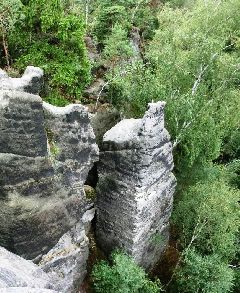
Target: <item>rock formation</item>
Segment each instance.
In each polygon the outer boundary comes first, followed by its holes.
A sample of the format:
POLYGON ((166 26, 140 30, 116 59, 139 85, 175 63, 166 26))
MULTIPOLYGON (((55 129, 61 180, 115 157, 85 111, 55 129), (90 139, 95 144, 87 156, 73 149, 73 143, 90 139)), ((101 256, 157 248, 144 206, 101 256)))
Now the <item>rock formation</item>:
POLYGON ((168 132, 164 127, 164 102, 149 104, 149 108, 142 119, 126 119, 121 121, 104 135, 103 142, 103 150, 100 154, 99 173, 99 181, 97 189, 97 225, 96 230, 98 243, 103 250, 108 253, 117 247, 122 248, 135 258, 135 260, 145 268, 149 268, 153 266, 166 246, 168 239, 168 235, 169 219, 172 207, 173 195, 176 183, 175 177, 171 172, 173 168, 172 146, 168 132))
MULTIPOLYGON (((29 288, 39 290, 35 292, 44 292, 43 289, 53 289, 54 287, 52 281, 48 275, 40 268, 35 264, 20 257, 10 252, 5 249, 0 247, 0 292, 21 292, 21 288, 28 288, 27 292, 31 292, 29 288)), ((51 290, 46 290, 46 292, 55 292, 51 290)))
POLYGON ((12 90, 30 93, 33 94, 38 94, 42 86, 43 78, 43 70, 37 67, 29 66, 28 66, 25 71, 22 77, 20 78, 12 78, 8 76, 6 72, 0 69, 0 90, 12 90))
POLYGON ((63 293, 76 292, 80 293, 79 288, 86 274, 86 262, 88 258, 88 246, 89 242, 86 234, 89 230, 89 223, 93 218, 95 209, 87 211, 83 216, 81 221, 72 229, 61 237, 56 246, 49 251, 46 255, 44 255, 39 265, 34 264, 32 261, 26 260, 21 257, 14 254, 1 247, 0 248, 0 293, 4 292, 8 293, 12 292, 21 293, 50 293, 59 292, 63 293))
MULTIPOLYGON (((92 200, 87 198, 84 189, 84 184, 93 165, 98 159, 98 149, 87 109, 78 103, 59 108, 46 103, 38 96, 43 78, 42 69, 28 66, 22 78, 10 78, 5 72, 0 70, 0 221, 0 245, 17 254, 13 254, 0 247, 0 292, 35 292, 42 293, 59 292, 66 293, 77 292, 86 274, 86 266, 89 250, 89 242, 87 236, 95 211, 92 200)), ((97 188, 97 225, 96 230, 99 246, 107 253, 118 247, 124 249, 135 258, 137 262, 146 268, 151 268, 159 258, 168 241, 168 228, 176 180, 172 173, 173 166, 172 149, 169 135, 164 126, 164 102, 152 103, 142 119, 125 119, 116 124, 120 118, 116 111, 92 115, 92 121, 101 150, 99 168, 99 182, 97 188), (115 126, 106 132, 103 137, 103 131, 115 126)))
MULTIPOLYGON (((18 79, 9 78, 2 70, 0 74, 0 202, 1 206, 0 219, 0 245, 27 259, 31 259, 37 262, 52 249, 51 254, 56 256, 56 262, 51 257, 52 271, 57 263, 69 259, 64 265, 73 271, 71 277, 74 283, 82 279, 85 273, 85 268, 88 251, 87 242, 82 219, 85 212, 92 208, 92 203, 86 198, 83 186, 89 171, 94 163, 98 158, 98 149, 86 108, 81 105, 75 104, 60 108, 42 102, 42 100, 37 94, 41 86, 42 72, 39 68, 28 67, 22 78, 18 79), (70 250, 60 255, 67 243, 71 243, 75 250, 70 250), (53 253, 58 249, 59 254, 57 256, 53 253), (76 263, 74 258, 80 258, 76 263)), ((65 271, 62 283, 69 283, 69 274, 65 271)), ((45 262, 43 268, 50 272, 50 265, 45 262)), ((67 291, 68 284, 62 292, 71 292, 72 288, 67 291)))
POLYGON ((73 228, 68 232, 61 237, 56 246, 43 256, 41 261, 39 265, 40 265, 44 272, 47 272, 55 286, 55 290, 56 289, 62 292, 76 292, 76 291, 82 283, 87 272, 86 269, 86 264, 88 257, 89 248, 88 247, 89 243, 88 239, 85 235, 89 232, 90 226, 89 224, 93 218, 95 213, 95 209, 87 211, 83 216, 80 222, 73 228))

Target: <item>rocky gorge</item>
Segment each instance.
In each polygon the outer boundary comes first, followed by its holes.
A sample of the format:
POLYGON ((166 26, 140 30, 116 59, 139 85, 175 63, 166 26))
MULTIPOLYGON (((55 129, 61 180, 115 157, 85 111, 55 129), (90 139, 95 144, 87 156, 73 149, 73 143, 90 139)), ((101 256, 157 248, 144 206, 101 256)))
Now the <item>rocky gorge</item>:
POLYGON ((166 247, 169 235, 169 219, 171 212, 176 180, 172 172, 173 168, 172 146, 168 132, 164 127, 164 102, 151 103, 142 119, 123 119, 115 125, 108 124, 105 135, 95 117, 90 117, 87 108, 79 104, 73 104, 63 107, 56 107, 42 101, 39 95, 43 80, 43 70, 29 66, 21 78, 11 78, 4 71, 0 71, 0 199, 1 203, 0 224, 0 292, 79 292, 80 286, 86 275, 89 252, 88 232, 96 210, 96 240, 99 247, 108 255, 116 248, 124 249, 142 266, 147 269, 152 268, 166 247), (97 164, 98 174, 96 203, 87 197, 83 187, 94 164, 97 164), (100 142, 98 147, 96 141, 96 136, 100 142))

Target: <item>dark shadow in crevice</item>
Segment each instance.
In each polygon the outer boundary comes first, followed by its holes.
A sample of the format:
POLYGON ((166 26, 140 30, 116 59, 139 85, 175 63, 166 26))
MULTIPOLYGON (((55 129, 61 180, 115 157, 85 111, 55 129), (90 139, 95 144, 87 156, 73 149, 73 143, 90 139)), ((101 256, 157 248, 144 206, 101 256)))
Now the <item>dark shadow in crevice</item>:
POLYGON ((89 172, 86 180, 85 185, 88 185, 94 188, 95 189, 97 185, 99 177, 98 176, 97 163, 94 163, 93 167, 92 168, 89 172))

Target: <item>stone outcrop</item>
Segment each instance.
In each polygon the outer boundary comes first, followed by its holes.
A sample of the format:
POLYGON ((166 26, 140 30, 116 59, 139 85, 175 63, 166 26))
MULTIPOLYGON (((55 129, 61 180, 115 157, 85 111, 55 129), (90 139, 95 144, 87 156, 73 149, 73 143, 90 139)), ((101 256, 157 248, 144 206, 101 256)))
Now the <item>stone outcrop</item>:
POLYGON ((168 241, 169 218, 172 210, 173 195, 176 183, 175 177, 172 173, 173 165, 172 150, 172 146, 168 132, 164 127, 164 102, 149 104, 149 108, 142 119, 124 119, 106 133, 103 138, 103 150, 100 154, 99 173, 99 182, 97 188, 97 225, 96 229, 98 245, 107 253, 111 252, 115 248, 122 248, 132 255, 139 264, 146 268, 151 268, 159 258, 168 241))
POLYGON ((39 267, 37 265, 14 254, 1 247, 0 248, 0 292, 21 292, 21 288, 25 289, 27 288, 36 289, 38 293, 43 291, 40 291, 44 289, 49 289, 50 291, 47 290, 46 292, 53 292, 54 286, 50 277, 39 267))
POLYGON ((86 212, 76 226, 62 236, 58 242, 47 254, 43 256, 41 261, 38 266, 32 262, 14 254, 1 247, 0 248, 0 292, 44 293, 59 292, 63 293, 76 292, 80 292, 79 288, 82 283, 87 272, 86 269, 86 265, 88 257, 89 249, 88 247, 89 243, 86 233, 88 233, 90 228, 89 224, 94 217, 95 209, 91 209, 86 212))
POLYGON ((40 91, 42 86, 43 80, 43 70, 37 67, 29 66, 28 66, 25 71, 22 77, 20 78, 12 78, 8 76, 6 72, 0 69, 0 90, 11 90, 26 92, 33 94, 38 94, 40 91))
POLYGON ((83 281, 86 274, 86 264, 88 257, 89 250, 88 245, 89 245, 89 241, 86 235, 89 231, 90 227, 89 223, 91 222, 93 218, 95 213, 95 209, 87 211, 83 216, 80 222, 72 229, 61 237, 56 246, 43 256, 41 261, 39 264, 44 271, 48 273, 48 275, 55 284, 55 288, 63 293, 74 292, 78 292, 77 290, 83 281))
MULTIPOLYGON (((85 274, 85 269, 88 252, 88 246, 84 228, 87 224, 82 222, 82 218, 86 211, 93 207, 93 203, 87 199, 83 187, 89 171, 92 167, 94 162, 98 160, 98 148, 95 142, 95 136, 93 132, 87 110, 83 105, 75 104, 60 108, 44 103, 37 94, 41 87, 42 72, 39 68, 28 67, 21 79, 11 79, 1 70, 0 75, 0 202, 1 206, 0 217, 0 245, 5 247, 23 257, 39 262, 43 256, 53 249, 52 254, 56 257, 51 259, 51 265, 46 263, 44 267, 46 271, 53 270, 57 262, 65 262, 64 266, 73 272, 71 277, 74 282, 81 281, 85 274), (54 254, 57 249, 62 251, 69 242, 75 250, 69 251, 67 257, 54 254), (78 256, 79 260, 75 261, 78 256)), ((61 281, 69 283, 70 278, 67 272, 61 281)), ((62 292, 72 292, 71 290, 62 292)))
POLYGON ((118 123, 121 120, 119 112, 114 108, 110 107, 106 107, 106 108, 99 109, 96 113, 92 114, 91 115, 90 120, 91 118, 91 124, 93 128, 96 137, 96 141, 98 145, 100 150, 101 150, 102 146, 103 137, 105 133, 118 123))
POLYGON ((0 292, 29 292, 48 293, 52 292, 73 293, 77 292, 86 274, 86 267, 89 251, 89 242, 87 236, 95 211, 93 200, 95 193, 91 186, 95 186, 99 174, 99 182, 97 186, 97 225, 96 230, 98 244, 108 254, 115 248, 122 248, 132 255, 139 264, 146 268, 151 268, 159 258, 168 241, 169 218, 171 213, 173 197, 176 181, 172 171, 173 167, 172 148, 169 135, 164 126, 164 102, 150 104, 148 110, 142 119, 126 119, 119 122, 119 113, 112 109, 92 115, 91 122, 87 109, 78 103, 64 107, 56 107, 42 101, 38 94, 42 86, 43 72, 40 68, 28 67, 22 78, 9 78, 5 72, 0 70, 0 221, 0 245, 17 254, 16 255, 0 247, 0 292), (93 129, 94 128, 101 151, 97 175, 95 163, 98 159, 98 149, 93 129), (93 169, 93 181, 87 174, 93 169), (84 188, 85 183, 92 185, 84 188), (87 198, 85 190, 89 193, 87 198))

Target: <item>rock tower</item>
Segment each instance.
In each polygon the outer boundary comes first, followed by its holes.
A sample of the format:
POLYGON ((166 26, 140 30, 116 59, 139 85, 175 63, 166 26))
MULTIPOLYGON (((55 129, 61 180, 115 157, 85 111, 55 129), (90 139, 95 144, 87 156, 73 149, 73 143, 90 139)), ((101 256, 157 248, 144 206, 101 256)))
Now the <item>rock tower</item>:
POLYGON ((96 230, 98 243, 103 250, 108 253, 115 248, 122 248, 132 255, 139 264, 146 268, 151 268, 159 258, 168 241, 169 218, 171 213, 176 180, 172 172, 173 167, 172 146, 168 132, 164 127, 164 102, 150 103, 149 108, 142 119, 124 119, 106 133, 103 139, 103 150, 100 154, 99 173, 99 180, 97 192, 97 225, 96 230))

